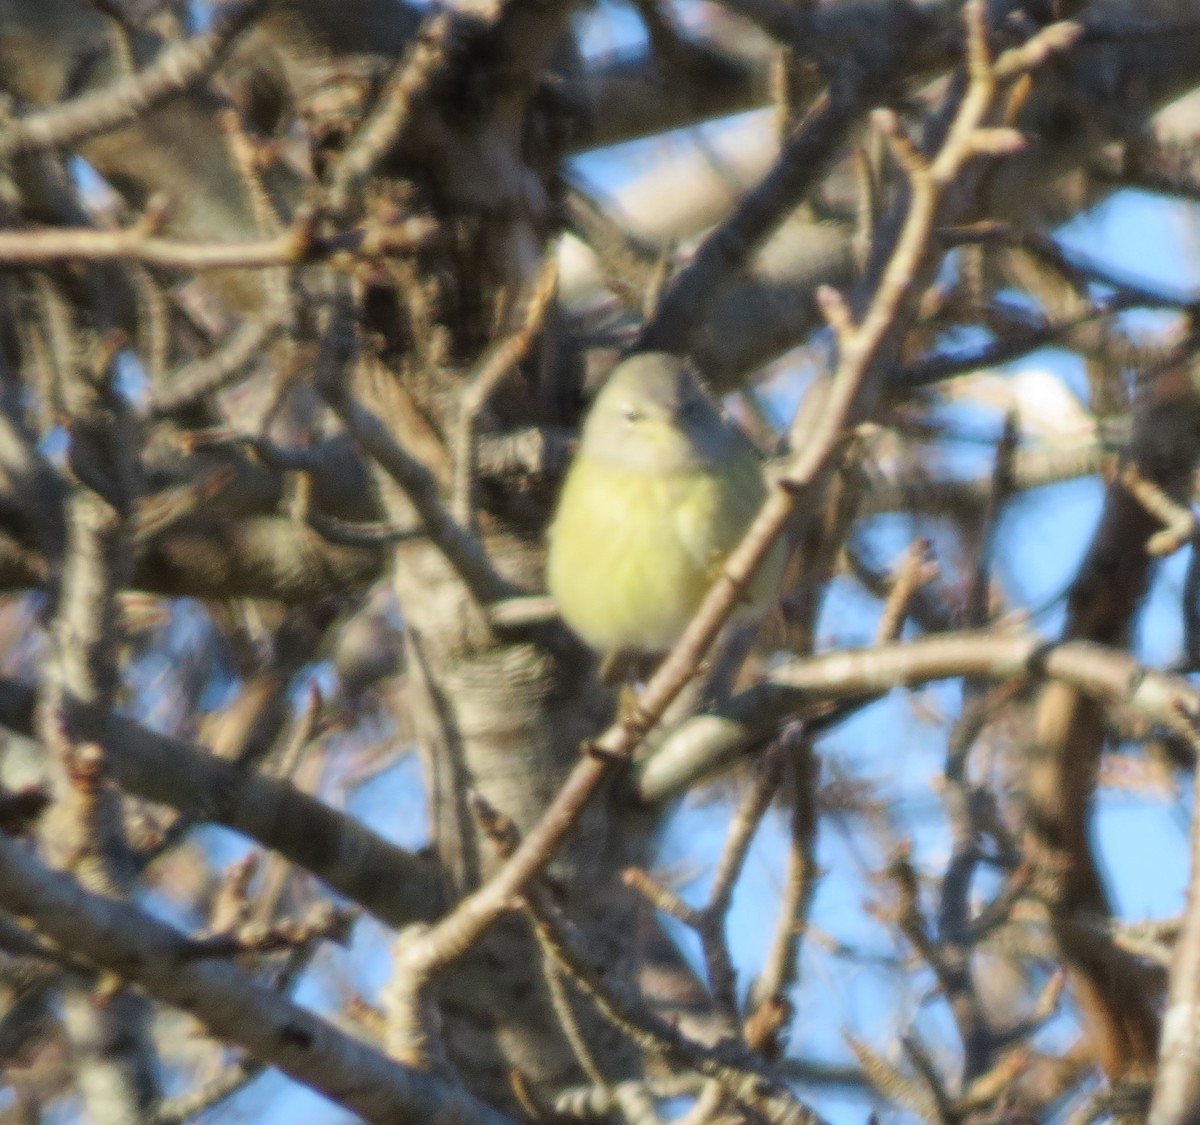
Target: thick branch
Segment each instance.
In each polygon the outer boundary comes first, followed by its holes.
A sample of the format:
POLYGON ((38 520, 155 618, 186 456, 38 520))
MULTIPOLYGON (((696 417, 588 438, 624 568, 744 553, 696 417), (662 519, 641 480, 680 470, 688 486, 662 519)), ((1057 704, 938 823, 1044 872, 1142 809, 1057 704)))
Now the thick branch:
POLYGON ((651 757, 636 767, 637 792, 642 801, 655 802, 669 798, 770 736, 782 719, 808 713, 828 701, 860 698, 941 679, 966 678, 1001 680, 1044 677, 1059 681, 1104 704, 1127 707, 1166 727, 1189 730, 1194 717, 1200 717, 1200 691, 1185 678, 1145 669, 1125 651, 1080 641, 1052 644, 1037 635, 1001 636, 988 632, 971 632, 918 639, 907 643, 833 652, 786 664, 761 683, 734 697, 728 704, 710 714, 698 716, 677 728, 651 757))
MULTIPOLYGON (((344 815, 282 781, 238 769, 234 763, 216 757, 181 740, 157 734, 128 719, 115 715, 110 722, 109 763, 115 780, 127 793, 172 807, 196 822, 220 823, 255 840, 310 871, 334 889, 394 926, 436 915, 440 907, 440 889, 433 866, 384 840, 349 816, 344 815)), ((33 731, 34 690, 13 680, 0 680, 0 724, 27 736, 33 731)))
POLYGON ((44 868, 18 843, 0 834, 0 904, 8 914, 32 920, 39 931, 88 962, 141 987, 155 999, 192 1014, 216 1037, 235 1044, 370 1121, 398 1125, 405 1122, 504 1125, 507 1119, 440 1078, 403 1067, 251 979, 226 959, 194 960, 183 935, 135 907, 84 891, 73 879, 44 868))

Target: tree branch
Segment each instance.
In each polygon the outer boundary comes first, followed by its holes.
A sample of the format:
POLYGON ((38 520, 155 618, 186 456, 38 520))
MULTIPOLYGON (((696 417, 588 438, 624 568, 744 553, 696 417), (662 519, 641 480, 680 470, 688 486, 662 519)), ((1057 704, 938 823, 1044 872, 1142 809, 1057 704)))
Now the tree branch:
POLYGON ((133 906, 88 892, 70 878, 41 866, 21 845, 0 834, 0 905, 7 913, 33 921, 37 929, 80 958, 141 988, 153 998, 192 1014, 215 1036, 237 1045, 371 1122, 420 1125, 447 1121, 475 1125, 506 1125, 508 1119, 441 1078, 404 1067, 256 982, 224 959, 194 960, 188 956, 189 943, 182 934, 133 906))
MULTIPOLYGON (((220 823, 255 840, 316 875, 336 890, 390 924, 397 925, 437 915, 442 897, 435 866, 393 845, 352 818, 295 789, 291 784, 241 769, 179 739, 152 732, 131 720, 115 714, 111 720, 107 750, 114 779, 129 794, 172 807, 197 822, 220 823)), ((0 723, 19 734, 32 735, 35 695, 31 686, 0 678, 0 723)))
POLYGON ((1145 668, 1125 651, 1083 641, 1053 643, 1035 635, 1001 637, 989 632, 969 632, 924 638, 870 649, 848 649, 790 662, 713 713, 697 716, 674 730, 650 757, 635 766, 637 797, 651 803, 669 799, 764 740, 784 717, 800 717, 830 700, 849 700, 942 679, 969 678, 1001 681, 1035 677, 1059 680, 1108 706, 1126 707, 1191 739, 1193 722, 1200 719, 1200 691, 1185 678, 1145 668))
POLYGON ((269 0, 237 0, 222 7, 210 31, 164 49, 155 62, 138 73, 118 79, 113 84, 17 120, 0 132, 0 160, 47 148, 68 147, 84 139, 130 123, 207 76, 218 65, 235 40, 265 8, 269 0))

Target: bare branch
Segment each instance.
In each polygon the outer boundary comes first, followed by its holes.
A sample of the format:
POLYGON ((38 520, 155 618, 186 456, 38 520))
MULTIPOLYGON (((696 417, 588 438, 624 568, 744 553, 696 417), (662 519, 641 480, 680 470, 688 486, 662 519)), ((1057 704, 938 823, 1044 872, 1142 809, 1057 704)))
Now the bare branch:
POLYGON ((792 662, 773 672, 762 684, 748 689, 709 715, 698 716, 677 728, 636 770, 638 796, 649 803, 666 799, 722 766, 746 748, 760 744, 763 732, 784 718, 801 716, 828 700, 866 696, 940 679, 964 677, 1002 681, 1027 677, 1055 678, 1108 705, 1132 708, 1192 740, 1191 716, 1200 715, 1200 696, 1186 678, 1146 669, 1124 651, 1084 642, 1050 643, 1035 635, 1008 636, 979 632, 943 635, 869 649, 843 650, 792 662))
MULTIPOLYGON (((197 822, 222 823, 285 856, 394 926, 435 914, 442 894, 433 866, 383 839, 363 825, 282 781, 241 770, 235 763, 217 758, 179 739, 155 733, 126 718, 112 716, 107 750, 114 779, 126 792, 170 806, 197 822)), ((0 680, 0 723, 27 735, 32 732, 33 688, 10 680, 0 680)))
POLYGON ((164 49, 155 62, 142 71, 116 80, 112 85, 16 120, 0 132, 0 159, 48 148, 69 147, 81 140, 131 122, 201 80, 217 67, 236 39, 267 6, 268 0, 237 0, 222 7, 210 31, 164 49))
POLYGON ((427 26, 421 29, 409 51, 397 65, 380 93, 375 110, 343 153, 333 171, 328 192, 331 207, 335 214, 345 211, 356 191, 388 153, 402 142, 416 101, 446 62, 454 24, 451 16, 444 12, 430 18, 427 26))
POLYGON ((329 235, 317 235, 310 227, 318 212, 302 214, 300 221, 281 234, 262 239, 226 242, 190 242, 158 235, 137 226, 122 230, 103 230, 63 228, 0 230, 0 264, 6 267, 44 265, 60 262, 87 261, 96 262, 129 261, 171 270, 198 272, 234 269, 267 269, 326 260, 343 267, 354 262, 409 254, 419 249, 430 237, 431 225, 427 218, 413 217, 386 224, 376 224, 329 235))
POLYGON ((78 956, 141 987, 154 998, 192 1014, 215 1035, 232 1042, 371 1122, 425 1123, 443 1120, 500 1125, 509 1120, 440 1078, 402 1066, 252 980, 224 959, 189 960, 187 940, 175 930, 132 906, 85 891, 70 878, 44 868, 16 843, 0 836, 0 907, 12 914, 36 920, 39 930, 78 956))

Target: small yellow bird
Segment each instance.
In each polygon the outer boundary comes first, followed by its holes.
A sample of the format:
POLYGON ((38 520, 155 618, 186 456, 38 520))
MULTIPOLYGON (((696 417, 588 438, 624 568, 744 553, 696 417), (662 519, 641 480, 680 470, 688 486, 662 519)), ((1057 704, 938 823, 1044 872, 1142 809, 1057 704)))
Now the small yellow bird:
MULTIPOLYGON (((596 398, 585 420, 579 452, 567 475, 549 536, 548 585, 566 622, 588 645, 610 658, 625 653, 662 653, 677 641, 705 595, 729 551, 739 542, 766 497, 767 488, 758 454, 743 433, 725 419, 682 358, 662 353, 641 353, 619 363, 596 398)), ((781 543, 761 568, 750 591, 750 601, 761 611, 778 590, 785 553, 781 543)))

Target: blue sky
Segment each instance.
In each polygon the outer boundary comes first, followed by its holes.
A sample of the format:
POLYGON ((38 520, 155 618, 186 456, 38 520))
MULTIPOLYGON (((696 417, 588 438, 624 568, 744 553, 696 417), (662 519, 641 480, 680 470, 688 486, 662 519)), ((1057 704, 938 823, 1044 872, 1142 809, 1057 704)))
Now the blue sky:
MULTIPOLYGON (((917 694, 894 693, 826 736, 818 748, 828 767, 870 780, 891 803, 897 830, 913 839, 917 866, 939 872, 949 848, 933 789, 941 768, 946 728, 958 710, 959 689, 940 684, 917 694)), ((935 1047, 946 1030, 945 1012, 926 999, 927 979, 901 981, 889 965, 842 963, 812 939, 805 948, 792 1044, 796 1051, 835 1061, 851 1060, 841 1036, 853 1032, 887 1053, 913 1020, 935 1047)), ((1096 822, 1097 844, 1118 903, 1130 917, 1167 916, 1179 910, 1186 876, 1186 820, 1161 797, 1110 791, 1099 794, 1096 822)), ((1061 484, 1015 500, 1004 515, 996 561, 997 573, 1014 604, 1043 605, 1062 592, 1082 558, 1103 497, 1098 481, 1061 484)), ((1125 191, 1060 230, 1061 242, 1153 286, 1174 290, 1199 287, 1196 209, 1125 191)), ((820 931, 882 958, 908 957, 886 926, 873 920, 863 906, 888 894, 873 878, 886 859, 870 835, 825 821, 819 835, 819 860, 825 871, 814 904, 812 923, 820 931)), ((787 814, 773 810, 763 823, 735 898, 728 932, 743 986, 759 968, 774 925, 786 853, 787 814)), ((666 870, 694 874, 682 890, 701 903, 728 824, 729 800, 684 800, 663 835, 661 859, 666 870)), ((376 829, 410 847, 422 844, 425 828, 417 758, 409 756, 353 795, 349 808, 376 829)), ((218 1112, 212 1120, 332 1121, 352 1119, 314 1095, 272 1074, 218 1112)), ((1138 634, 1139 655, 1158 665, 1180 655, 1179 590, 1187 559, 1183 551, 1160 568, 1138 634)), ((873 633, 878 604, 841 578, 830 589, 819 631, 823 646, 865 644, 873 633)), ((663 156, 662 142, 641 142, 579 159, 575 165, 588 182, 610 191, 663 156)), ((367 920, 359 925, 351 955, 330 955, 362 990, 370 994, 387 978, 387 933, 367 920)), ((593 21, 586 46, 593 51, 640 42, 639 22, 626 9, 605 5, 593 21)), ((819 1090, 813 1100, 833 1125, 864 1122, 869 1103, 858 1097, 819 1090)), ((1081 395, 1086 390, 1079 360, 1061 351, 1045 351, 1014 365, 1048 368, 1081 395)), ((914 529, 902 518, 879 519, 870 534, 881 557, 892 560, 907 546, 914 529)), ((327 985, 333 974, 314 972, 298 994, 319 1009, 338 1001, 327 985)), ((976 441, 951 450, 956 468, 969 473, 988 463, 991 451, 976 441)), ((1000 416, 954 408, 949 415, 979 434, 998 433, 1000 416)), ((208 835, 215 853, 229 858, 244 846, 227 832, 208 835)), ((1061 607, 1052 607, 1037 620, 1050 636, 1061 622, 1061 607)), ((1128 323, 1154 329, 1156 317, 1129 315, 1128 323)), ((695 139, 684 133, 669 143, 688 146, 695 139)), ((736 128, 733 120, 709 128, 736 128)), ((901 1119, 888 1109, 883 1120, 901 1119)))
MULTIPOLYGON (((940 872, 949 848, 933 789, 941 769, 945 732, 959 705, 957 685, 937 685, 919 693, 919 710, 908 693, 895 693, 828 735, 818 746, 821 757, 853 777, 871 779, 890 802, 895 821, 913 842, 918 868, 940 872), (930 722, 930 713, 944 715, 946 723, 930 722)), ((927 1000, 932 985, 925 973, 900 980, 890 964, 848 963, 831 956, 815 938, 806 944, 791 1049, 808 1057, 851 1062, 843 1034, 856 1034, 888 1053, 912 1024, 937 1049, 950 1038, 944 1008, 927 1000)), ((1096 837, 1099 855, 1120 908, 1129 917, 1167 917, 1180 909, 1186 877, 1186 798, 1174 811, 1165 797, 1102 789, 1097 802, 1096 837)), ((1103 496, 1098 481, 1056 485, 1014 501, 1004 516, 995 566, 1014 603, 1041 605, 1062 592, 1081 560, 1103 496)), ((1064 241, 1148 281, 1180 286, 1197 284, 1181 232, 1186 210, 1125 192, 1065 230, 1064 241)), ((818 859, 825 872, 813 904, 813 927, 879 958, 907 958, 909 953, 863 906, 886 900, 887 891, 870 877, 882 869, 886 857, 868 833, 825 821, 820 829, 818 859)), ((761 966, 776 916, 786 854, 787 814, 772 810, 757 837, 731 912, 729 937, 743 987, 761 966)), ((682 888, 688 898, 701 903, 728 824, 730 800, 684 800, 663 835, 661 861, 665 870, 695 874, 682 888)), ((373 827, 411 846, 421 842, 424 821, 416 760, 410 756, 357 794, 349 807, 373 827)), ((339 1109, 276 1076, 268 1076, 219 1114, 219 1120, 348 1121, 339 1109)), ((1187 559, 1183 551, 1162 565, 1143 616, 1138 641, 1140 656, 1158 665, 1180 655, 1179 592, 1187 559)), ((835 647, 869 641, 879 606, 845 580, 837 580, 829 592, 820 629, 822 644, 835 647)), ((380 925, 360 922, 350 958, 333 955, 367 995, 386 981, 388 936, 380 925)), ((864 1123, 871 1102, 849 1092, 824 1089, 809 1094, 832 1125, 864 1123)), ((872 535, 882 557, 894 559, 907 544, 912 529, 903 519, 879 519, 872 535)), ((1080 392, 1084 382, 1078 361, 1062 352, 1045 352, 1022 362, 1051 368, 1080 392)), ((319 1008, 338 1002, 317 971, 298 995, 319 1008)), ((1038 627, 1051 636, 1062 620, 1060 605, 1041 616, 1038 627)), ((893 1109, 881 1110, 884 1122, 905 1119, 893 1109)), ((983 428, 999 421, 982 416, 974 420, 983 428)), ((972 462, 971 449, 963 453, 964 472, 972 462)), ((683 945, 695 949, 689 934, 680 934, 683 945)))

